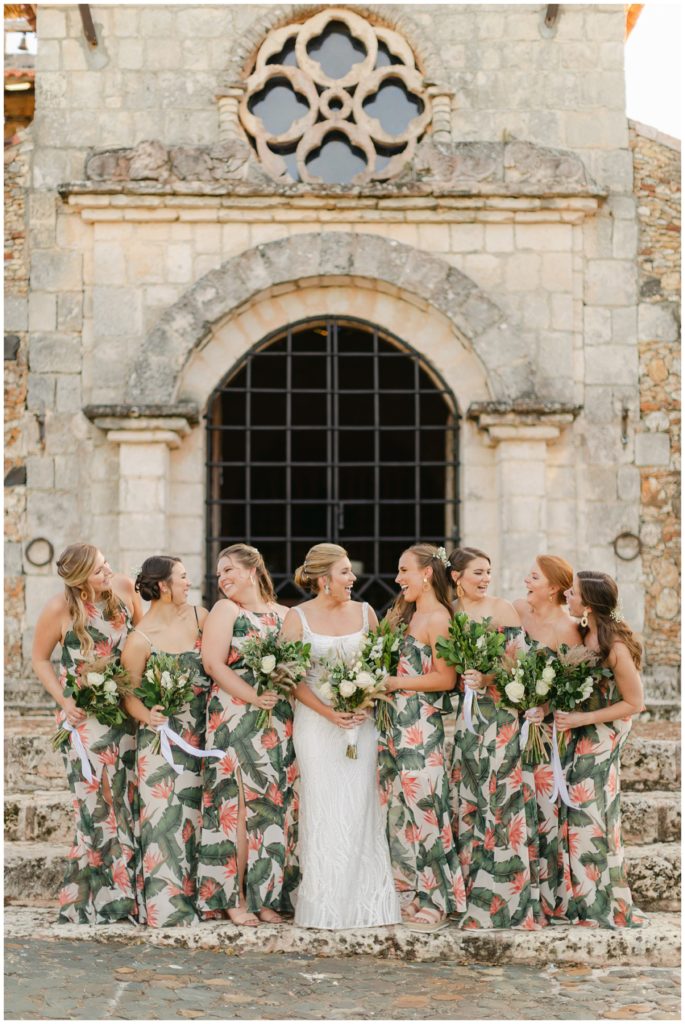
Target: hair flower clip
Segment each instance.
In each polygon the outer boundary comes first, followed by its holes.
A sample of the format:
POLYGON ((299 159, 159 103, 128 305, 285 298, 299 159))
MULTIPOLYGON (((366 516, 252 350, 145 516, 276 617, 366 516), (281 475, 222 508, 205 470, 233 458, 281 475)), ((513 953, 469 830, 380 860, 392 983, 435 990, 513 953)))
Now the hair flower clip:
POLYGON ((618 623, 623 621, 623 609, 622 604, 619 598, 616 605, 610 612, 610 617, 613 621, 618 623))
POLYGON ((447 554, 446 550, 444 546, 440 546, 437 551, 436 556, 442 563, 446 568, 450 568, 450 563, 447 554))

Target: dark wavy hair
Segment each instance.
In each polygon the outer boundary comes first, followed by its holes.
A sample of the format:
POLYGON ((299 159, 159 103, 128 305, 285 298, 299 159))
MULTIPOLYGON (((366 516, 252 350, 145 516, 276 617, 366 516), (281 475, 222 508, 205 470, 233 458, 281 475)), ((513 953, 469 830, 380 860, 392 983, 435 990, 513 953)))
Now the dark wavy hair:
MULTIPOLYGON (((604 662, 608 657, 614 642, 620 641, 625 644, 636 667, 640 669, 642 661, 642 646, 631 628, 623 621, 612 618, 612 612, 616 614, 618 607, 618 587, 614 579, 606 573, 592 571, 578 571, 576 575, 579 586, 579 595, 583 604, 591 609, 595 617, 600 654, 604 662)), ((587 628, 580 626, 581 635, 585 636, 587 628)))
POLYGON ((175 556, 161 555, 159 556, 151 556, 144 561, 136 578, 135 588, 144 600, 149 601, 159 600, 161 596, 159 582, 169 582, 175 564, 181 562, 180 558, 175 556))
MULTIPOLYGON (((447 568, 438 554, 438 548, 434 545, 426 543, 418 543, 404 550, 403 554, 411 553, 415 558, 420 569, 432 568, 433 572, 430 578, 430 583, 437 599, 448 612, 451 618, 453 613, 451 602, 451 584, 447 568)), ((387 621, 392 625, 396 625, 401 622, 408 625, 416 610, 416 602, 407 602, 401 593, 396 599, 386 616, 387 621)))

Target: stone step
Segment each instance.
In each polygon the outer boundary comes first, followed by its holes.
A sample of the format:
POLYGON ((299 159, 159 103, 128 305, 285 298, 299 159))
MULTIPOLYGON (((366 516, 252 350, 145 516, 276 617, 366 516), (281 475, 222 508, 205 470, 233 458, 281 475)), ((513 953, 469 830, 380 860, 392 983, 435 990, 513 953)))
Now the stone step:
MULTIPOLYGON (((69 846, 50 842, 5 842, 5 900, 45 899, 56 895, 64 874, 69 846)), ((678 843, 656 843, 639 846, 626 847, 626 861, 629 880, 636 904, 644 910, 677 911, 680 905, 680 847, 678 843)))
POLYGON ((624 842, 629 846, 640 846, 646 844, 679 842, 681 833, 681 792, 655 791, 642 792, 632 791, 624 791, 621 795, 621 819, 624 842))
MULTIPOLYGON (((31 792, 35 790, 64 789, 64 772, 61 754, 51 749, 51 738, 56 728, 52 717, 38 716, 12 717, 7 720, 5 728, 5 789, 13 793, 31 792)), ((680 723, 665 721, 636 721, 622 754, 621 781, 622 789, 639 791, 658 790, 677 791, 680 787, 680 723)))
POLYGON ((74 817, 71 792, 62 790, 38 790, 31 793, 4 794, 4 808, 5 842, 29 842, 34 841, 58 843, 67 843, 71 841, 74 827, 74 817))
MULTIPOLYGON (((71 842, 73 828, 72 794, 62 790, 39 790, 32 793, 5 794, 4 803, 5 840, 9 842, 24 842, 35 841, 59 843, 71 842)), ((640 792, 625 791, 622 795, 622 825, 624 840, 627 845, 636 846, 647 844, 677 842, 680 837, 680 793, 664 791, 640 792)))
POLYGON ((414 934, 402 926, 335 931, 298 928, 290 924, 262 925, 258 928, 241 928, 226 922, 206 922, 193 927, 140 928, 128 923, 101 925, 57 925, 55 911, 25 906, 10 906, 5 909, 5 934, 7 941, 30 937, 37 939, 89 940, 104 943, 143 943, 160 947, 218 950, 237 956, 247 952, 288 953, 319 957, 342 957, 362 955, 384 958, 395 958, 410 962, 447 961, 457 964, 515 964, 526 965, 579 964, 585 967, 634 966, 678 967, 680 962, 680 920, 678 914, 658 913, 650 916, 650 926, 639 929, 594 929, 559 925, 540 930, 462 931, 453 925, 436 934, 414 934))

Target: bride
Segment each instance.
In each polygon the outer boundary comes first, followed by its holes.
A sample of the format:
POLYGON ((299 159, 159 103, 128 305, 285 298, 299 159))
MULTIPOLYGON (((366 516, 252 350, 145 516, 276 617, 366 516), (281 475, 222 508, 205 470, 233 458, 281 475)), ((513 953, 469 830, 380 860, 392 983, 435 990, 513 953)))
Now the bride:
POLYGON ((366 713, 336 712, 317 692, 322 660, 351 656, 360 646, 365 632, 378 624, 371 607, 351 600, 352 586, 356 579, 345 550, 337 545, 324 543, 313 546, 295 575, 297 585, 317 596, 287 614, 282 630, 283 638, 311 643, 312 665, 306 679, 297 688, 293 738, 300 775, 299 858, 302 879, 297 896, 295 924, 312 928, 339 929, 397 924, 401 921, 399 899, 395 890, 376 778, 377 740, 373 719, 366 713), (348 729, 358 728, 358 759, 347 758, 348 729))

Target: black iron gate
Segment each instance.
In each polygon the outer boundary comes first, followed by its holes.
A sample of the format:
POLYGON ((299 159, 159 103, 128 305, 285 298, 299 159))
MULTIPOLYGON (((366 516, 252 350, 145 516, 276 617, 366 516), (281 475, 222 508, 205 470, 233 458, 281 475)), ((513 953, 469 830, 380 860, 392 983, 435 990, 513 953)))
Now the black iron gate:
POLYGON ((453 546, 458 542, 458 412, 454 394, 419 353, 388 333, 353 318, 329 318, 297 322, 252 349, 212 394, 207 408, 207 522, 205 602, 216 599, 215 564, 220 548, 241 540, 260 548, 283 603, 295 603, 302 595, 292 582, 292 574, 312 544, 323 540, 341 543, 348 551, 359 579, 354 593, 381 611, 394 599, 397 561, 404 547, 418 539, 453 546))

